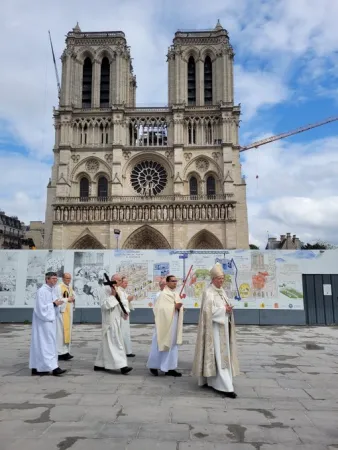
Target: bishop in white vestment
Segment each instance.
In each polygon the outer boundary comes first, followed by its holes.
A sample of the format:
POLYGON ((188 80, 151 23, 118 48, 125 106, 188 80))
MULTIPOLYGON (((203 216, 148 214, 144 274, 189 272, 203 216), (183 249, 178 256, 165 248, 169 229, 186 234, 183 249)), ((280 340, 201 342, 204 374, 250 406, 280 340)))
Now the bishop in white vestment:
POLYGON ((183 306, 179 294, 175 292, 177 284, 177 278, 169 274, 166 280, 166 285, 157 298, 153 309, 155 320, 155 331, 153 336, 152 343, 147 365, 153 375, 158 377, 158 370, 164 372, 166 376, 180 377, 182 374, 176 371, 178 364, 178 345, 182 345, 183 317, 183 306))
POLYGON ((57 336, 57 340, 58 360, 69 360, 74 357, 70 354, 70 349, 72 333, 73 315, 75 304, 75 298, 73 290, 70 285, 71 281, 71 274, 65 273, 62 278, 62 283, 56 286, 56 292, 57 298, 62 298, 64 302, 63 304, 59 306, 59 313, 56 317, 57 336))
POLYGON ((120 370, 124 375, 130 372, 133 369, 127 365, 127 359, 124 347, 121 329, 121 323, 125 318, 117 298, 119 298, 117 293, 113 287, 107 286, 100 292, 101 297, 102 329, 102 341, 97 354, 94 369, 95 371, 116 370, 120 370))
POLYGON ((57 299, 55 288, 58 279, 56 273, 52 272, 48 272, 45 276, 45 283, 42 287, 38 289, 36 296, 36 300, 33 312, 31 341, 29 366, 32 370, 32 375, 48 375, 51 371, 55 377, 67 372, 58 367, 58 359, 56 339, 56 317, 59 312, 58 307, 63 303, 63 299, 57 299))
POLYGON ((224 273, 221 264, 217 263, 213 268, 210 273, 212 281, 210 285, 204 292, 202 298, 193 366, 193 375, 198 376, 198 385, 207 385, 218 391, 225 393, 226 397, 236 398, 237 396, 234 391, 233 378, 239 374, 239 368, 237 356, 235 326, 233 309, 227 296, 222 286, 224 281, 224 273))

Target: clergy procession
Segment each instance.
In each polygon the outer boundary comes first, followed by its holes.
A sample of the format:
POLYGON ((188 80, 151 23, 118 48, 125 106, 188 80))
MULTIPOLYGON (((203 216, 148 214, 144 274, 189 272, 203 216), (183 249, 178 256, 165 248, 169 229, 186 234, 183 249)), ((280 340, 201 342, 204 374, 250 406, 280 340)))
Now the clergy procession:
MULTIPOLYGON (((216 263, 210 272, 210 283, 203 293, 198 326, 194 359, 191 374, 196 377, 199 386, 209 387, 229 398, 236 398, 233 380, 239 372, 236 343, 236 334, 233 307, 223 288, 224 274, 221 264, 216 263)), ((73 316, 76 303, 76 297, 71 286, 71 274, 65 272, 59 285, 56 272, 47 272, 45 276, 45 284, 37 290, 33 316, 29 365, 32 375, 39 376, 49 375, 60 376, 66 373, 66 369, 59 367, 59 361, 67 362, 72 359, 71 350, 73 316)), ((127 361, 136 356, 132 350, 130 323, 130 313, 134 308, 132 303, 135 298, 127 292, 128 280, 123 274, 115 274, 110 278, 105 274, 106 280, 100 288, 99 294, 102 320, 102 332, 93 370, 111 373, 116 371, 122 375, 128 375, 133 369, 127 361)), ((173 275, 169 275, 159 281, 159 290, 153 303, 154 328, 151 346, 146 364, 150 375, 157 376, 181 377, 182 373, 178 371, 179 347, 183 342, 184 307, 182 297, 177 291, 178 278, 173 275)))

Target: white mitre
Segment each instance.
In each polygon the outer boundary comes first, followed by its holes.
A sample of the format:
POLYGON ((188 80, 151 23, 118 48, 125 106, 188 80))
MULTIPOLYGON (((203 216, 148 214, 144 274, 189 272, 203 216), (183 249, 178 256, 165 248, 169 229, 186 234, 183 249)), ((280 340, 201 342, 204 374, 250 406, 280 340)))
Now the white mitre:
POLYGON ((210 271, 210 275, 211 279, 215 279, 213 278, 224 276, 224 273, 222 265, 220 263, 216 263, 212 268, 210 271))

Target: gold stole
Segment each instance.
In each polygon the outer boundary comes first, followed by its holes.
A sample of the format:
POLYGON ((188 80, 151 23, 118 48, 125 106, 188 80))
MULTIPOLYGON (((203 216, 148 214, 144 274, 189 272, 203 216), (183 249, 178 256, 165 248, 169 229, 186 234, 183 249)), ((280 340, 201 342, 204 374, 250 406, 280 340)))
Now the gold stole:
MULTIPOLYGON (((67 298, 66 310, 63 313, 63 319, 64 339, 64 343, 68 345, 71 341, 71 310, 72 304, 69 303, 67 298)), ((62 299, 65 292, 69 293, 69 297, 73 296, 73 292, 71 287, 69 285, 69 287, 62 283, 61 286, 61 293, 62 299)))

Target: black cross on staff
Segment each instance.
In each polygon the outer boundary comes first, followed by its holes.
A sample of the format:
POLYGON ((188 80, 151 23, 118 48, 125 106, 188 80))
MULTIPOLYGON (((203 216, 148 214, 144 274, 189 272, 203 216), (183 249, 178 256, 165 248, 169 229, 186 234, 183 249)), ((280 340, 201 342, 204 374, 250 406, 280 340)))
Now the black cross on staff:
MULTIPOLYGON (((116 283, 115 281, 111 281, 106 273, 104 273, 104 276, 106 280, 106 282, 103 282, 103 285, 107 285, 108 286, 113 287, 117 284, 116 283)), ((129 315, 128 314, 116 290, 115 296, 122 310, 125 315, 129 315)))

